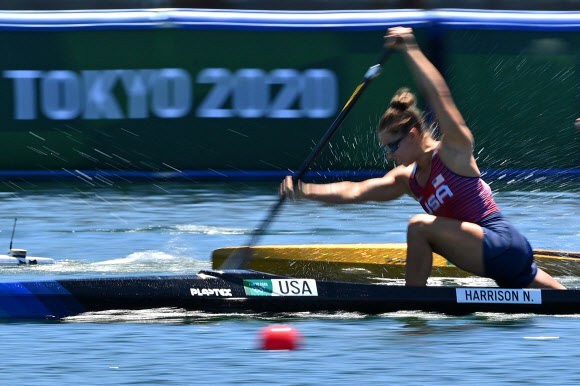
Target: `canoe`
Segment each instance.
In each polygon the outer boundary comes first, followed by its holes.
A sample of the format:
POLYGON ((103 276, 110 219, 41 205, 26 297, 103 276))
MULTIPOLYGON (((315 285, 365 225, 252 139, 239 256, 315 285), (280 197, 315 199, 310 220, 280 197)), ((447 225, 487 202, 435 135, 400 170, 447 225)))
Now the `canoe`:
MULTIPOLYGON (((407 244, 403 243, 389 243, 387 244, 322 244, 257 246, 252 248, 252 258, 249 264, 248 269, 282 275, 299 277, 310 277, 314 279, 325 280, 364 282, 373 281, 379 279, 404 279, 407 244)), ((535 250, 534 254, 537 265, 553 276, 580 276, 580 253, 574 252, 543 250, 535 250)), ((432 277, 466 277, 472 275, 458 268, 439 255, 434 253, 432 277)), ((214 250, 212 254, 212 269, 218 269, 226 258, 234 251, 244 247, 227 247, 214 250)))
POLYGON ((409 287, 394 285, 322 281, 309 278, 290 278, 261 272, 244 270, 216 271, 206 270, 193 275, 141 276, 131 277, 105 277, 78 279, 48 280, 0 283, 0 319, 58 319, 77 315, 82 313, 115 310, 137 310, 161 308, 176 308, 213 314, 252 313, 264 313, 272 314, 302 312, 355 312, 373 314, 401 311, 424 311, 460 315, 478 312, 492 312, 526 314, 580 314, 580 290, 575 289, 567 290, 511 289, 492 287, 409 287))

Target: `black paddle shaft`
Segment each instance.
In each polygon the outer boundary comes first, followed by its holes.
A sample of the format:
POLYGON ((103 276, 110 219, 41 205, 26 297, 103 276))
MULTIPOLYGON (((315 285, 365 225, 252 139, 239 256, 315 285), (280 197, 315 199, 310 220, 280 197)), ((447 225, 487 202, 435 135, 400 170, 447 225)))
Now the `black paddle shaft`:
MULTIPOLYGON (((341 125, 355 104, 371 82, 380 74, 383 63, 389 58, 394 49, 383 47, 376 64, 370 67, 365 74, 363 83, 358 86, 335 120, 305 161, 302 166, 293 178, 294 183, 302 179, 310 169, 316 159, 328 144, 335 133, 341 125)), ((279 200, 273 205, 267 215, 256 230, 252 234, 247 247, 241 250, 233 252, 221 265, 219 269, 243 269, 247 267, 251 257, 251 247, 257 244, 258 240, 265 232, 275 217, 285 200, 284 196, 280 196, 279 200)))

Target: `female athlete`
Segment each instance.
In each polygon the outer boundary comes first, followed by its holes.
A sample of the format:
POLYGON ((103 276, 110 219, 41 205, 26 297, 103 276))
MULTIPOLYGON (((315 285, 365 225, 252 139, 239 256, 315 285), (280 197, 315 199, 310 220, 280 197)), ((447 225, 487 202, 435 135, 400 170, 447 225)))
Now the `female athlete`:
POLYGON ((387 201, 395 199, 406 193, 418 200, 427 213, 415 215, 409 222, 407 233, 406 286, 425 286, 431 271, 434 252, 441 255, 460 268, 476 275, 493 278, 500 287, 517 288, 551 288, 564 289, 564 287, 534 263, 532 249, 525 237, 504 218, 493 198, 489 187, 481 178, 473 153, 474 140, 453 100, 444 78, 418 47, 411 28, 396 27, 388 30, 385 40, 386 46, 397 48, 406 58, 416 82, 435 114, 441 136, 440 140, 435 140, 426 128, 421 114, 415 106, 415 96, 403 88, 396 93, 378 125, 378 140, 387 152, 387 158, 399 164, 384 176, 360 182, 342 182, 326 184, 314 184, 299 182, 294 186, 291 176, 285 178, 280 187, 280 195, 284 198, 305 198, 330 203, 342 204, 369 201, 387 201))

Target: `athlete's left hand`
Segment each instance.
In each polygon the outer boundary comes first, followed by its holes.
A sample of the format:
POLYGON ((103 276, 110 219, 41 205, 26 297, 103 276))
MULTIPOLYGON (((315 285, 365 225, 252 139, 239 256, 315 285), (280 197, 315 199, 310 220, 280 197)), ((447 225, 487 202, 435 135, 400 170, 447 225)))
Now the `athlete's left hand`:
POLYGON ((290 198, 288 199, 296 200, 304 197, 304 193, 302 189, 303 183, 299 180, 295 185, 292 176, 286 176, 280 185, 279 191, 279 195, 281 199, 290 198))

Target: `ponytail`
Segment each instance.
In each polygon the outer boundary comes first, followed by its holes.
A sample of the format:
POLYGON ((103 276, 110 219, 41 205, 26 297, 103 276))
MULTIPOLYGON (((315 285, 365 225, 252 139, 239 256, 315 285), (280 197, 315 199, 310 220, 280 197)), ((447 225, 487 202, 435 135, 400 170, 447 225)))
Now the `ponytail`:
POLYGON ((391 130, 395 133, 399 134, 407 133, 414 127, 422 133, 424 130, 424 123, 421 112, 416 106, 416 96, 407 88, 400 88, 395 94, 391 100, 390 105, 381 118, 378 127, 378 131, 391 130))

